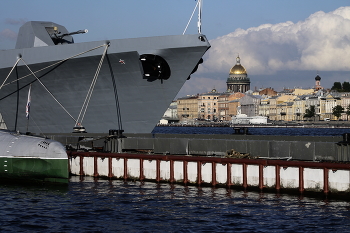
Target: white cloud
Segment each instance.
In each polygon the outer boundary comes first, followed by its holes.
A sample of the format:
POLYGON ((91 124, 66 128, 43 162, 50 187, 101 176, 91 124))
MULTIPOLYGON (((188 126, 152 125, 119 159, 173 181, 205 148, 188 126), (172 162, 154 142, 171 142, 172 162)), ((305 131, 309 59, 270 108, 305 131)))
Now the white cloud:
POLYGON ((7 18, 5 21, 6 24, 15 25, 22 25, 26 22, 28 21, 25 19, 15 19, 7 18))
MULTIPOLYGON (((12 30, 8 28, 4 29, 5 30, 0 31, 0 40, 7 39, 5 40, 16 41, 17 37, 17 33, 12 30)), ((14 25, 16 26, 19 25, 21 26, 22 25, 28 20, 24 19, 14 19, 8 18, 5 20, 5 24, 10 25, 11 25, 10 27, 14 25)))
POLYGON ((205 76, 197 77, 193 77, 191 76, 190 80, 185 82, 187 83, 183 86, 183 87, 179 92, 176 98, 181 97, 188 95, 192 95, 204 93, 209 92, 215 89, 219 92, 222 92, 226 90, 225 88, 226 84, 221 81, 223 80, 220 80, 212 76, 210 77, 203 77, 205 76))
POLYGON ((350 7, 342 7, 332 12, 326 13, 320 11, 313 14, 305 20, 294 23, 290 21, 276 24, 266 24, 244 30, 245 29, 237 29, 233 32, 229 34, 215 39, 210 42, 212 46, 205 56, 205 61, 197 72, 202 73, 229 72, 229 70, 234 64, 238 53, 241 58, 241 62, 247 70, 248 74, 256 75, 261 74, 273 74, 278 71, 287 70, 350 71, 350 56, 348 55, 350 50, 350 7))
POLYGON ((1 31, 0 32, 0 39, 3 38, 11 40, 16 40, 17 36, 17 33, 16 33, 9 29, 5 29, 1 31))

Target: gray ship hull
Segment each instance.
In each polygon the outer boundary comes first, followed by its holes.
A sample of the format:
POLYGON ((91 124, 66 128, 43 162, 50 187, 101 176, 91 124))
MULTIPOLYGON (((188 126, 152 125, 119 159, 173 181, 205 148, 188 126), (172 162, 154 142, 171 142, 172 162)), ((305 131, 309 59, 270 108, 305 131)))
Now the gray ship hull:
POLYGON ((76 122, 72 118, 78 117, 104 51, 105 46, 92 50, 90 49, 109 43, 109 45, 98 76, 85 116, 81 123, 85 128, 87 132, 96 133, 107 132, 111 129, 122 129, 127 133, 150 133, 198 63, 201 58, 210 46, 206 38, 201 35, 182 35, 178 36, 169 36, 129 39, 118 39, 114 40, 38 47, 0 51, 0 80, 2 84, 14 65, 19 55, 45 86, 47 91, 43 86, 24 64, 21 60, 9 77, 0 91, 0 111, 8 129, 24 132, 28 130, 32 132, 41 133, 49 132, 62 133, 72 132, 76 122), (168 79, 146 80, 140 59, 140 54, 152 54, 161 56, 168 64, 172 73, 168 79), (31 102, 29 126, 25 114, 29 84, 31 84, 31 102), (73 56, 73 58, 59 62, 73 56), (56 98, 59 104, 52 96, 56 98))
POLYGON ((19 181, 39 181, 62 182, 67 183, 69 178, 68 163, 68 159, 65 147, 59 142, 48 139, 19 134, 0 130, 0 181, 5 182, 16 180, 19 181))

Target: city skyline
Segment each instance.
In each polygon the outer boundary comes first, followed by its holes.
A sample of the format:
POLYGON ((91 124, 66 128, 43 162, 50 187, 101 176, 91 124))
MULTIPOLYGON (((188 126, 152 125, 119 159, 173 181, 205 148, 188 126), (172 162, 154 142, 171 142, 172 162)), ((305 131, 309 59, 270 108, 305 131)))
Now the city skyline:
POLYGON ((224 36, 211 40, 212 47, 204 57, 204 63, 199 67, 198 72, 194 78, 184 85, 177 97, 188 94, 203 93, 215 88, 221 92, 225 91, 229 69, 235 64, 235 60, 239 53, 241 63, 246 69, 251 82, 251 89, 271 87, 279 91, 285 88, 309 88, 314 86, 314 79, 318 74, 322 79, 321 84, 326 88, 331 88, 334 82, 350 82, 350 61, 347 55, 350 45, 348 36, 350 25, 350 7, 342 7, 330 12, 319 11, 296 23, 290 21, 274 24, 266 24, 246 29, 237 29, 233 32, 224 36))

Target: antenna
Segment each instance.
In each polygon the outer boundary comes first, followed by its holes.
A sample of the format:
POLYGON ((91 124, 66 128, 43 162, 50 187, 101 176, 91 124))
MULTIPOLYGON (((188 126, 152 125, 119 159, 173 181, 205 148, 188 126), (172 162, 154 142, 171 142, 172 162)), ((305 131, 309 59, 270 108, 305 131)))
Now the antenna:
POLYGON ((189 24, 191 21, 195 11, 196 11, 196 10, 199 5, 198 16, 198 24, 197 22, 198 29, 198 33, 201 34, 201 20, 202 4, 202 0, 198 0, 196 5, 189 20, 183 33, 184 35, 186 31, 189 25, 189 24))

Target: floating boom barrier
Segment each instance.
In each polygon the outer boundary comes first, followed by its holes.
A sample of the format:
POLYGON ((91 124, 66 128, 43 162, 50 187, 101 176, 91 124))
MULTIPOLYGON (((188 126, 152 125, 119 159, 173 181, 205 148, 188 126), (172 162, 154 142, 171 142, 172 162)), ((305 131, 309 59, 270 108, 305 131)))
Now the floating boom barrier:
POLYGON ((103 177, 111 179, 118 179, 140 181, 149 181, 175 183, 179 183, 187 185, 203 185, 217 187, 239 187, 245 189, 253 188, 261 190, 292 191, 297 191, 301 193, 308 192, 315 192, 327 194, 332 193, 350 193, 350 164, 325 162, 288 161, 284 160, 254 159, 242 159, 194 156, 160 155, 143 154, 89 152, 69 151, 69 170, 72 175, 82 176, 103 177))

